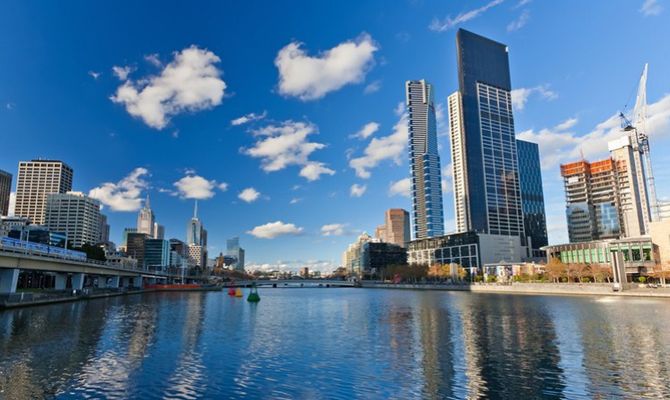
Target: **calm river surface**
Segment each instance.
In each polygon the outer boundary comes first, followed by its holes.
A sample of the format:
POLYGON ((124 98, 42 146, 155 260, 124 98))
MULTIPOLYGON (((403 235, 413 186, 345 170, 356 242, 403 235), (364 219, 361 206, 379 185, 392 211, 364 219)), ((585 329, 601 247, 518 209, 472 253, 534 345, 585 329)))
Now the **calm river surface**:
POLYGON ((364 289, 261 289, 262 300, 258 305, 226 296, 226 292, 145 294, 0 312, 0 398, 15 399, 46 398, 212 398, 313 399, 514 398, 670 398, 670 300, 532 296, 364 289))

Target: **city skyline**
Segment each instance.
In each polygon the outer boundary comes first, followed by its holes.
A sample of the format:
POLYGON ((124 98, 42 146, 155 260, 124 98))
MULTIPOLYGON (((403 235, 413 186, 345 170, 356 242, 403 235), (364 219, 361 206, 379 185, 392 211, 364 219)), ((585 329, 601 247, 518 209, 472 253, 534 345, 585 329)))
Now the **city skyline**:
MULTIPOLYGON (((337 266, 341 251, 363 231, 373 234, 381 211, 388 208, 410 208, 405 114, 396 106, 404 101, 404 81, 423 78, 432 83, 436 92, 438 140, 443 167, 446 232, 455 231, 447 120, 447 96, 457 89, 455 31, 461 27, 509 45, 516 136, 540 144, 550 243, 567 242, 565 199, 558 164, 581 158, 598 159, 607 155, 607 142, 617 136, 619 122, 615 114, 625 106, 645 62, 649 62, 649 130, 657 182, 668 182, 670 162, 660 157, 669 146, 670 78, 660 72, 670 68, 670 61, 644 38, 670 34, 668 27, 661 26, 667 10, 651 16, 639 11, 642 1, 608 7, 589 4, 578 10, 567 6, 558 11, 577 26, 595 11, 615 19, 624 15, 641 20, 632 30, 599 23, 578 27, 563 44, 564 28, 551 5, 538 2, 503 2, 466 19, 465 12, 487 4, 399 4, 373 19, 353 16, 345 25, 317 35, 322 18, 301 22, 266 41, 240 28, 223 27, 217 34, 201 34, 195 22, 202 14, 188 11, 184 31, 171 32, 153 22, 121 16, 111 9, 99 29, 108 29, 114 18, 125 21, 129 32, 118 39, 97 36, 98 27, 72 19, 87 20, 91 10, 81 9, 64 19, 72 26, 46 38, 41 36, 55 28, 47 5, 38 10, 8 4, 0 20, 4 36, 21 35, 21 45, 6 43, 7 56, 16 62, 0 66, 0 128, 7 151, 0 160, 0 168, 18 177, 18 162, 41 157, 60 160, 74 168, 73 190, 93 195, 101 201, 112 228, 111 239, 119 245, 123 228, 132 227, 147 194, 169 237, 182 238, 195 199, 199 199, 203 223, 209 228, 209 254, 225 252, 225 239, 240 235, 247 251, 247 265, 309 265, 310 269, 331 269, 337 266), (346 54, 353 68, 312 80, 292 73, 307 64, 336 62, 338 51, 346 54), (196 78, 212 84, 195 93, 197 102, 180 101, 181 81, 171 80, 170 70, 193 67, 196 78), (154 103, 144 94, 146 77, 155 88, 167 87, 178 94, 154 103), (268 148, 280 138, 293 138, 300 145, 278 152, 268 148), (250 51, 226 37, 248 34, 250 51), (404 12, 425 23, 419 27, 402 21, 404 12), (85 32, 96 40, 66 42, 85 32), (28 79, 44 66, 51 67, 28 85, 28 79), (35 18, 44 31, 31 27, 28 18, 35 18), (637 49, 624 57, 618 47, 637 49), (143 34, 149 24, 160 35, 143 34), (520 19, 525 12, 532 16, 523 27, 520 19), (416 66, 403 63, 413 53, 416 66), (242 54, 249 56, 248 64, 235 59, 242 54), (561 58, 579 59, 575 66, 561 58), (537 56, 549 48, 546 59, 537 56)), ((225 21, 237 13, 244 19, 252 17, 242 4, 233 10, 209 9, 225 21)), ((165 7, 156 20, 170 19, 181 10, 165 7)), ((345 13, 345 6, 327 5, 332 14, 345 13)), ((668 198, 670 192, 659 183, 659 198, 668 198)), ((138 15, 149 15, 150 7, 141 4, 138 15)), ((277 23, 263 15, 262 22, 277 23)))

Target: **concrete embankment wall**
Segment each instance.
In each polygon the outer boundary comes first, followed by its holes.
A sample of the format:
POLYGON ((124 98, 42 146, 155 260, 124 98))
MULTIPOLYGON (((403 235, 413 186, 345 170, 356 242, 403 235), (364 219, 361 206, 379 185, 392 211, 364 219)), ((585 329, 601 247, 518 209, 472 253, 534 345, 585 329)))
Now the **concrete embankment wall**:
POLYGON ((650 289, 632 288, 619 292, 612 291, 612 284, 603 284, 593 283, 589 284, 549 283, 514 283, 510 285, 486 284, 460 285, 418 284, 400 284, 368 283, 364 282, 361 287, 370 288, 391 289, 424 290, 463 291, 481 293, 535 294, 540 295, 601 295, 624 296, 653 297, 666 297, 670 298, 670 289, 650 289))

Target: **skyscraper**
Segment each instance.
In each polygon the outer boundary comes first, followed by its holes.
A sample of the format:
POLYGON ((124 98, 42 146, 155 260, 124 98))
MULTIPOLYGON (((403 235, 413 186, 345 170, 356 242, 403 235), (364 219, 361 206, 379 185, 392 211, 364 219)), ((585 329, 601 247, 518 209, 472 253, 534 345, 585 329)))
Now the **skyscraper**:
POLYGON ((196 199, 194 209, 194 215, 189 221, 187 225, 187 239, 186 243, 189 245, 193 245, 206 246, 206 233, 202 223, 197 215, 198 209, 197 201, 196 199))
POLYGON ((440 159, 438 150, 433 87, 424 80, 406 82, 406 101, 408 116, 409 144, 409 152, 412 186, 412 197, 413 205, 412 214, 413 236, 418 239, 443 235, 444 231, 444 222, 442 196, 440 159))
POLYGON ((148 193, 146 199, 146 200, 142 209, 139 210, 137 221, 137 232, 149 235, 151 237, 155 237, 155 217, 153 212, 150 206, 150 199, 148 193))
POLYGON ((69 245, 75 247, 80 247, 84 244, 93 245, 101 241, 102 216, 100 212, 100 202, 87 196, 80 192, 69 192, 65 194, 56 193, 48 195, 45 216, 45 224, 50 231, 65 233, 69 245))
POLYGON ((517 140, 517 144, 520 185, 525 234, 529 238, 528 245, 532 252, 532 257, 543 257, 543 252, 539 249, 548 244, 546 221, 539 151, 539 146, 535 143, 519 140, 517 140))
POLYGON ((65 193, 72 190, 73 169, 61 161, 53 160, 33 160, 19 162, 19 170, 17 182, 16 194, 15 215, 17 216, 30 218, 34 224, 44 225, 47 195, 54 193, 65 193))
POLYGON ((7 216, 9 212, 9 204, 11 189, 12 175, 6 171, 0 170, 0 216, 7 216))
POLYGON ((233 265, 234 269, 240 271, 244 271, 245 261, 245 250, 240 247, 239 241, 239 237, 235 237, 227 240, 227 255, 233 257, 237 260, 233 265))
POLYGON ((379 239, 383 242, 390 243, 403 247, 411 240, 410 235, 409 213, 403 209, 396 208, 394 209, 388 209, 385 213, 385 224, 378 226, 375 233, 375 237, 379 239))
POLYGON ((524 237, 524 227, 519 180, 518 162, 511 97, 511 82, 509 69, 508 50, 505 45, 464 30, 457 31, 457 48, 459 91, 448 97, 450 133, 454 166, 454 194, 457 230, 461 232, 470 231, 491 234, 524 237))

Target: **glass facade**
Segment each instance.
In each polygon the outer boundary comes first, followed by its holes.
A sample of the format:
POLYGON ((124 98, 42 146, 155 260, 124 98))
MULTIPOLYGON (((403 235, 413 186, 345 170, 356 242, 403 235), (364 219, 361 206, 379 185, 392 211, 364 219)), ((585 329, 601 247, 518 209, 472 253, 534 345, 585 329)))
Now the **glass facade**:
POLYGON ((410 161, 413 205, 412 214, 412 225, 414 237, 418 239, 444 235, 444 222, 441 177, 441 168, 437 142, 436 119, 432 85, 423 80, 419 81, 410 81, 406 83, 409 141, 409 155, 410 161))
POLYGON ((534 257, 540 257, 545 253, 538 249, 548 244, 545 209, 543 192, 540 159, 539 154, 539 146, 535 143, 519 140, 517 140, 518 163, 522 205, 522 209, 524 217, 524 225, 526 236, 530 237, 533 254, 534 257))

